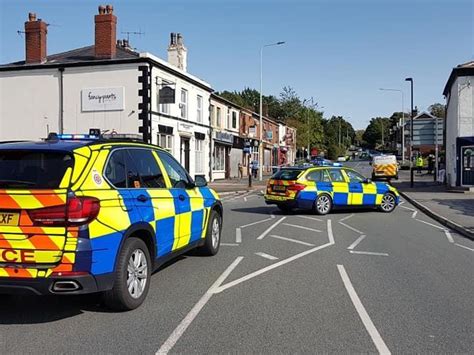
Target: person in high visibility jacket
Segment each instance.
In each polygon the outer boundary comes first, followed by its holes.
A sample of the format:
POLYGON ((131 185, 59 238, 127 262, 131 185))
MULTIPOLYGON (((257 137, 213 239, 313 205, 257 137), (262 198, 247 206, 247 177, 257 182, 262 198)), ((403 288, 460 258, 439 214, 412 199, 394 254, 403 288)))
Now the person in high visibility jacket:
POLYGON ((424 164, 423 158, 421 154, 417 157, 416 162, 417 171, 420 175, 421 173, 421 171, 424 164))

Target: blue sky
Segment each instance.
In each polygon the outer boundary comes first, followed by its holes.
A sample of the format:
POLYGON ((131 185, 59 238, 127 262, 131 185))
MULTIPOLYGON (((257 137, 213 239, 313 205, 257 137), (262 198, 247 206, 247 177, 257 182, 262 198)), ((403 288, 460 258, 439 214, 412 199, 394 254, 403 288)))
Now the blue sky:
MULTIPOLYGON (((371 117, 389 115, 401 107, 400 93, 379 91, 379 87, 403 89, 406 97, 405 106, 409 105, 409 87, 404 78, 410 76, 415 80, 415 105, 424 110, 433 102, 444 102, 442 91, 453 66, 474 59, 474 12, 472 0, 331 0, 228 0, 110 1, 118 18, 118 38, 122 31, 145 31, 143 37, 131 36, 130 41, 139 51, 148 51, 165 59, 170 32, 182 32, 188 51, 188 71, 209 82, 215 90, 239 90, 245 87, 259 88, 259 50, 262 45, 278 41, 287 41, 283 46, 267 48, 264 53, 264 93, 278 95, 284 85, 293 87, 303 99, 313 97, 324 109, 325 116, 344 115, 357 128, 364 128, 371 117)), ((97 13, 97 6, 106 1, 48 1, 0 0, 0 62, 5 63, 24 59, 24 38, 16 32, 22 30, 29 11, 33 11, 50 25, 48 31, 48 53, 55 53, 93 44, 94 28, 93 16, 97 13)))

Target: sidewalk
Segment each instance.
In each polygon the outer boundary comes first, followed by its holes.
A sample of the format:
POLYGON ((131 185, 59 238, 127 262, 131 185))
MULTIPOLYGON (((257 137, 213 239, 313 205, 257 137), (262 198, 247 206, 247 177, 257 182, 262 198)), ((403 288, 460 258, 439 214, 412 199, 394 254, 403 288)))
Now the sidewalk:
POLYGON ((405 198, 422 211, 442 224, 473 240, 474 240, 474 194, 458 190, 450 190, 445 186, 432 181, 417 182, 415 177, 415 185, 411 189, 409 181, 393 182, 393 185, 398 188, 401 193, 405 198))

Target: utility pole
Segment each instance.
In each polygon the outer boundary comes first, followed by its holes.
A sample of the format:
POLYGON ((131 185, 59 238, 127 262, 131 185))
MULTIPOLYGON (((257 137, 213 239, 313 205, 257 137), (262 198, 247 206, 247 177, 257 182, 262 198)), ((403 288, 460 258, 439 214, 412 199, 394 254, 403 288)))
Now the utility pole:
POLYGON ((413 110, 413 78, 406 78, 405 81, 409 81, 410 82, 411 94, 411 102, 410 123, 410 147, 409 151, 410 167, 410 187, 414 187, 414 181, 413 160, 413 110))

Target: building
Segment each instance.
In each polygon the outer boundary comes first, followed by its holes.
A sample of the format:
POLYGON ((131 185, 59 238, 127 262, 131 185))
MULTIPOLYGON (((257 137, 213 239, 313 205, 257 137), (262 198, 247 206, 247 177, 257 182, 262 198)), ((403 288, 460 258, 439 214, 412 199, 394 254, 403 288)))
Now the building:
POLYGON ((148 142, 159 145, 171 152, 187 169, 192 176, 203 175, 210 179, 210 141, 209 102, 212 89, 209 84, 187 72, 187 53, 181 34, 172 34, 168 52, 168 62, 148 53, 139 53, 133 50, 127 40, 116 40, 117 19, 112 6, 99 6, 99 13, 94 17, 95 27, 94 45, 52 55, 47 55, 47 24, 31 12, 25 26, 26 48, 26 60, 0 66, 0 140, 30 139, 35 140, 46 137, 49 132, 70 133, 88 132, 90 128, 98 128, 105 132, 133 134, 138 135, 148 142))
MULTIPOLYGON (((428 154, 435 154, 436 148, 436 142, 438 145, 438 152, 444 150, 443 140, 444 124, 444 118, 438 118, 425 111, 423 111, 413 118, 413 153, 415 156, 418 152, 425 156, 428 154)), ((410 138, 411 120, 407 120, 405 123, 405 128, 404 130, 405 134, 406 150, 410 142, 410 138)), ((408 158, 408 151, 406 151, 406 155, 408 158)))
POLYGON ((285 125, 285 124, 280 122, 278 125, 279 133, 279 142, 278 161, 277 165, 281 166, 288 165, 292 165, 296 158, 296 129, 285 125))
POLYGON ((250 168, 250 162, 255 161, 259 161, 260 132, 259 127, 260 126, 258 114, 255 113, 248 109, 242 108, 240 112, 240 129, 239 127, 240 136, 243 140, 244 148, 243 147, 242 161, 244 172, 244 176, 247 175, 250 168))
POLYGON ((263 127, 263 137, 262 141, 263 155, 263 173, 271 173, 274 167, 278 166, 279 152, 279 127, 277 122, 265 116, 262 117, 263 127))
POLYGON ((474 61, 470 61, 453 68, 443 91, 447 104, 445 124, 446 129, 445 133, 446 147, 446 173, 447 183, 451 186, 459 186, 474 187, 474 92, 473 88, 474 80, 474 61))

